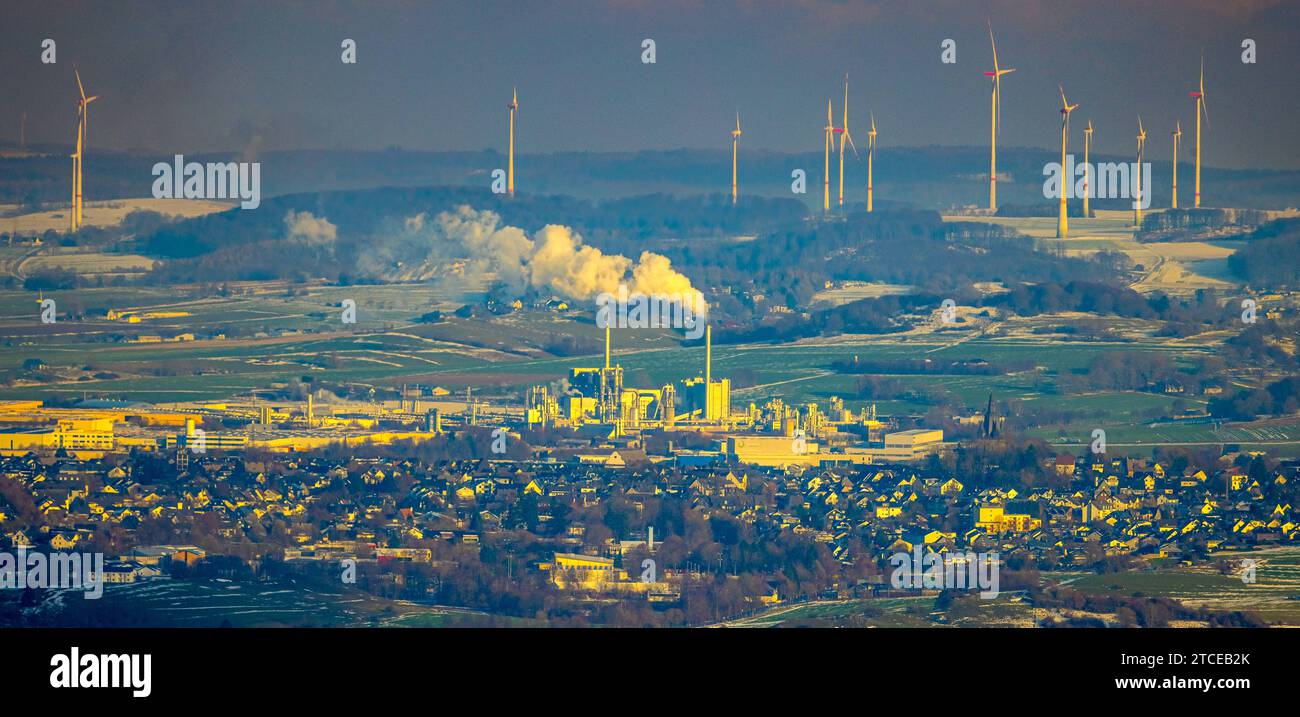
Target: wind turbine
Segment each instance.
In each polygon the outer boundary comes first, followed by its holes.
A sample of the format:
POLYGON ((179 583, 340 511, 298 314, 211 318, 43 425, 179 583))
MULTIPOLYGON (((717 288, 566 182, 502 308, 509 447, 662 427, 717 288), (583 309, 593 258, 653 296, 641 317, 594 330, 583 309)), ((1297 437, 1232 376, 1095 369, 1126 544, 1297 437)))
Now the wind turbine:
POLYGON ((77 68, 74 67, 74 73, 78 85, 80 97, 78 104, 79 123, 74 182, 74 205, 73 209, 74 219, 73 231, 83 225, 83 201, 84 161, 85 151, 88 144, 88 105, 97 99, 97 95, 87 97, 77 68))
POLYGON ((824 179, 824 195, 823 208, 824 212, 829 212, 830 203, 829 186, 829 157, 832 140, 832 135, 836 129, 833 124, 832 107, 831 102, 828 98, 827 115, 827 124, 824 128, 825 140, 824 179))
POLYGON ((1143 190, 1142 183, 1143 169, 1144 147, 1146 138, 1146 134, 1139 114, 1138 118, 1139 124, 1139 132, 1137 136, 1137 154, 1135 212, 1134 226, 1140 229, 1142 222, 1142 194, 1143 190))
POLYGON ((732 182, 731 187, 732 191, 733 207, 737 202, 737 157, 738 139, 742 134, 739 117, 737 111, 736 118, 736 128, 731 132, 733 148, 732 177, 732 182))
POLYGON ((1202 54, 1201 63, 1199 85, 1198 91, 1190 92, 1188 95, 1196 99, 1196 129, 1194 207, 1199 208, 1201 204, 1200 178, 1201 170, 1201 118, 1204 113, 1206 123, 1208 124, 1208 109, 1205 102, 1204 75, 1204 60, 1202 54))
POLYGON ((867 211, 870 214, 873 210, 873 170, 874 156, 876 145, 877 130, 874 121, 874 115, 872 112, 871 119, 871 128, 868 134, 869 143, 868 158, 867 211))
POLYGON ((1084 131, 1085 137, 1084 172, 1083 215, 1085 218, 1090 216, 1089 207, 1089 196, 1092 190, 1092 185, 1091 181, 1092 173, 1091 165, 1089 163, 1089 156, 1091 137, 1094 131, 1090 118, 1088 124, 1084 131))
POLYGON ((507 106, 509 113, 509 131, 508 154, 507 183, 507 193, 512 198, 514 194, 514 135, 515 113, 518 108, 517 93, 517 88, 512 88, 512 101, 507 106))
POLYGON ((990 72, 986 71, 984 75, 991 78, 992 91, 991 96, 991 138, 989 210, 995 212, 997 208, 996 187, 996 139, 1000 131, 1000 76, 1016 71, 1014 68, 1002 69, 998 62, 994 38, 990 22, 988 27, 993 54, 994 69, 990 72))
POLYGON ((845 145, 846 139, 856 158, 857 154, 856 148, 853 144, 851 136, 848 130, 847 120, 848 90, 848 76, 846 72, 844 89, 843 122, 842 126, 834 131, 840 133, 839 150, 839 177, 838 200, 839 205, 842 209, 844 202, 844 173, 845 145))
POLYGON ((1178 150, 1181 134, 1181 129, 1180 122, 1177 122, 1175 131, 1171 133, 1173 140, 1172 189, 1172 201, 1171 206, 1174 210, 1178 208, 1178 195, 1177 191, 1178 185, 1178 150))
POLYGON ((1071 112, 1079 106, 1078 104, 1070 105, 1066 99, 1063 90, 1063 86, 1059 86, 1062 105, 1060 112, 1062 116, 1061 145, 1061 167, 1062 177, 1060 185, 1060 196, 1057 234, 1057 238, 1066 238, 1068 234, 1068 229, 1066 189, 1065 184, 1069 179, 1064 175, 1066 163, 1067 139, 1069 116, 1071 112))

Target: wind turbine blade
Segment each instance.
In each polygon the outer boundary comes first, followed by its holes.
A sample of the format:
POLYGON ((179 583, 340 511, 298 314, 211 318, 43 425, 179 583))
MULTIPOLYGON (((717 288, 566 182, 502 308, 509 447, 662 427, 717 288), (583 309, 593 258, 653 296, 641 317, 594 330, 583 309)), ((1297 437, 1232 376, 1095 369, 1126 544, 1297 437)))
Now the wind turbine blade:
POLYGON ((78 69, 74 67, 74 73, 79 88, 79 92, 82 99, 84 101, 86 96, 84 91, 84 87, 80 78, 78 69))
POLYGON ((845 137, 847 138, 849 145, 853 152, 855 158, 859 158, 859 156, 855 146, 852 137, 846 128, 845 133, 845 137))
POLYGON ((1208 112, 1208 107, 1205 98, 1204 73, 1204 58, 1202 53, 1200 68, 1199 80, 1200 102, 1201 109, 1205 116, 1206 124, 1209 125, 1208 112))
POLYGON ((994 71, 997 72, 999 68, 996 50, 996 46, 991 25, 991 21, 988 21, 988 29, 992 50, 994 65, 994 71))
POLYGON ((844 95, 844 100, 842 116, 843 116, 843 126, 846 132, 848 126, 847 121, 848 109, 847 111, 848 101, 848 73, 845 74, 844 95))

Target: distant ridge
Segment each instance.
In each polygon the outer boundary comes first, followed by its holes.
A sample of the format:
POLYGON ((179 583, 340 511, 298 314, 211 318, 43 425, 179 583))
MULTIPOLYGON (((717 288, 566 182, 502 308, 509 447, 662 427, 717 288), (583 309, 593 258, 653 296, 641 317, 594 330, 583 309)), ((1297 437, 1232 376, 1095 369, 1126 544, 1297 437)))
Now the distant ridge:
MULTIPOLYGON (((262 193, 265 197, 304 192, 366 189, 387 186, 489 186, 491 170, 505 165, 503 153, 495 151, 412 151, 395 149, 371 151, 347 150, 266 151, 253 158, 230 154, 185 155, 192 162, 247 160, 262 161, 262 193)), ((562 152, 520 155, 517 159, 518 191, 595 198, 661 193, 684 195, 730 191, 730 147, 714 150, 684 149, 625 152, 562 152)), ((878 151, 876 162, 877 202, 884 206, 906 204, 935 209, 987 202, 987 147, 885 147, 878 151)), ((1232 170, 1203 168, 1207 205, 1270 209, 1300 205, 1300 170, 1232 170)), ((66 201, 69 181, 65 147, 35 145, 28 150, 44 154, 16 158, 0 152, 0 203, 52 204, 66 201)), ((801 198, 812 207, 815 192, 799 196, 791 193, 792 170, 805 169, 809 188, 819 181, 822 156, 816 151, 796 154, 752 149, 742 154, 740 165, 740 194, 801 198)), ((88 156, 87 201, 150 196, 153 163, 171 159, 162 155, 97 151, 88 156)), ((1047 202, 1042 193, 1044 163, 1055 160, 1048 149, 999 147, 999 190, 1002 203, 1025 205, 1047 202)), ((865 203, 865 163, 846 163, 846 202, 865 203)), ((1167 206, 1169 199, 1169 161, 1153 162, 1154 207, 1167 206)), ((1132 156, 1093 155, 1093 162, 1129 162, 1132 156)))

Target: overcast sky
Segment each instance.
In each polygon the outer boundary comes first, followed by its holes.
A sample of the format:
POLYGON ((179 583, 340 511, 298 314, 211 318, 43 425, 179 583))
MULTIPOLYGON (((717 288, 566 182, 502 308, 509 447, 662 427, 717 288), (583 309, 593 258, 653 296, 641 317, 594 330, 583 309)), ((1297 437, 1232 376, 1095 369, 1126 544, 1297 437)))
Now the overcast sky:
POLYGON ((740 111, 746 146, 791 151, 820 150, 826 100, 834 97, 838 118, 843 74, 850 74, 850 130, 865 145, 867 111, 875 112, 882 145, 988 144, 988 83, 981 73, 992 66, 985 21, 993 22, 1001 64, 1018 70, 1003 80, 1003 144, 1052 147, 1059 132, 1057 82, 1080 107, 1073 117, 1077 131, 1091 117, 1099 152, 1132 153, 1139 112, 1147 128, 1149 157, 1167 157, 1174 120, 1181 120, 1190 157, 1194 89, 1201 51, 1205 53, 1209 120, 1204 139, 1204 162, 1219 167, 1300 168, 1296 71, 1300 66, 1300 3, 1275 0, 1092 0, 854 2, 849 0, 684 0, 383 2, 172 1, 160 2, 9 0, 0 26, 0 138, 17 140, 20 112, 27 111, 30 142, 71 142, 75 120, 74 62, 98 100, 91 108, 91 145, 169 153, 267 148, 503 149, 510 86, 519 85, 518 151, 728 148, 735 111, 740 111), (957 43, 957 64, 941 64, 941 42, 948 37, 957 43), (357 65, 340 62, 342 39, 357 41, 357 65), (41 41, 57 41, 57 65, 41 64, 41 41), (641 63, 644 38, 656 40, 657 63, 641 63), (1257 63, 1242 64, 1244 38, 1257 42, 1257 63))

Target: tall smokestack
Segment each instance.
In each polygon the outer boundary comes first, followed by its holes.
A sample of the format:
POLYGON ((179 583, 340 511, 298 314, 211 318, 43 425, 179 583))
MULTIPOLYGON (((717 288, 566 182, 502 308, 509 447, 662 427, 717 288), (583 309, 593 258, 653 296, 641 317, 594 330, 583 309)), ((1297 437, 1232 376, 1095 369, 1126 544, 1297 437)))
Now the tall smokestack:
POLYGON ((610 367, 610 342, 611 338, 610 331, 610 327, 608 324, 605 328, 605 348, 604 367, 607 371, 610 367))

